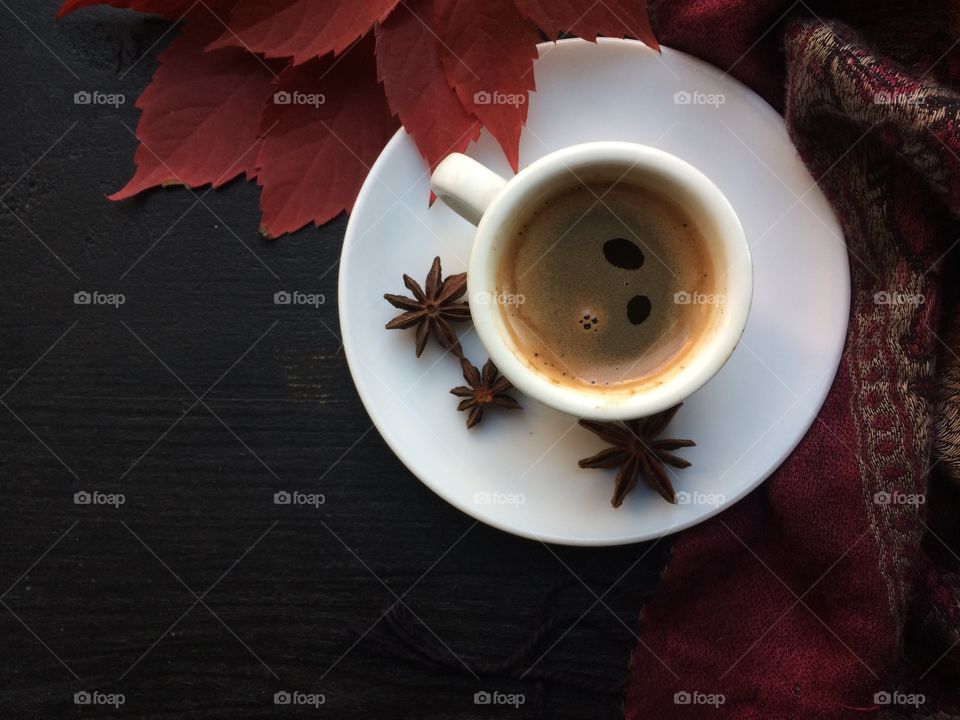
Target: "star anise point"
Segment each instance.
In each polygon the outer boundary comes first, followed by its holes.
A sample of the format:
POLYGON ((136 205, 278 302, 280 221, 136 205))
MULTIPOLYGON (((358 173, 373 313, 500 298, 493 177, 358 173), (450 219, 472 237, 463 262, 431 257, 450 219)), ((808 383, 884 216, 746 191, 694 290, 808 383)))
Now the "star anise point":
POLYGON ((420 357, 431 335, 442 346, 462 358, 462 350, 457 336, 450 323, 470 320, 469 304, 465 302, 456 302, 466 293, 466 272, 442 278, 441 258, 436 256, 423 286, 407 274, 403 275, 404 286, 412 293, 412 297, 386 293, 383 297, 394 307, 405 311, 386 324, 386 329, 406 329, 416 327, 415 356, 420 357))
POLYGON ((671 408, 646 418, 629 420, 624 422, 604 422, 580 419, 579 424, 607 442, 609 447, 590 457, 579 460, 580 468, 603 469, 618 468, 611 505, 615 508, 620 507, 625 498, 641 479, 670 503, 677 504, 677 496, 664 465, 680 469, 690 467, 690 462, 668 452, 683 447, 691 447, 696 444, 691 440, 662 438, 655 437, 664 430, 680 408, 679 404, 671 408))
POLYGON ((461 358, 461 367, 466 385, 453 388, 450 393, 463 399, 458 403, 457 410, 468 411, 466 422, 468 430, 481 422, 486 407, 493 405, 507 409, 522 409, 516 399, 506 393, 513 388, 511 383, 500 375, 492 360, 488 359, 483 368, 482 372, 465 358, 461 358))

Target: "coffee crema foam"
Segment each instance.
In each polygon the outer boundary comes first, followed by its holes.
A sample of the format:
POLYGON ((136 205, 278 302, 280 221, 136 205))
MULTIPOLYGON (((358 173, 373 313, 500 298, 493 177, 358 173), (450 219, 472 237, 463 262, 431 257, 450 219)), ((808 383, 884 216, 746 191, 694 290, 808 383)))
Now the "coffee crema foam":
POLYGON ((500 306, 513 340, 529 365, 557 384, 623 390, 625 386, 647 387, 661 383, 680 368, 722 310, 722 296, 718 294, 718 272, 698 228, 677 202, 653 190, 623 181, 578 185, 551 195, 514 228, 497 271, 497 293, 524 298, 524 302, 500 306))

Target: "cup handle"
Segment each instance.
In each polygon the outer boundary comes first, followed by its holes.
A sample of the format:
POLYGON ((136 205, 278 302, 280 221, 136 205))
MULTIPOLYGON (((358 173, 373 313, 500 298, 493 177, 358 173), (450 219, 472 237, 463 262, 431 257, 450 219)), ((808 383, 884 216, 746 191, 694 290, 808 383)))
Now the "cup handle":
POLYGON ((506 180, 476 161, 460 153, 453 153, 442 160, 433 173, 431 179, 431 189, 440 199, 459 215, 474 225, 479 224, 482 216, 494 198, 507 184, 506 180))

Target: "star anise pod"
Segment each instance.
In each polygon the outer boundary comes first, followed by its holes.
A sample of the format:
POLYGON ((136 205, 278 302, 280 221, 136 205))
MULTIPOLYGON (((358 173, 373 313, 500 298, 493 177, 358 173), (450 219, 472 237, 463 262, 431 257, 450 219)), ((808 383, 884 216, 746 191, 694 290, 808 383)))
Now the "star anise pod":
POLYGON ((506 393, 514 387, 507 379, 501 376, 492 361, 488 359, 483 368, 482 373, 465 358, 461 358, 461 364, 464 378, 469 385, 455 387, 450 391, 453 395, 463 398, 458 405, 458 411, 469 411, 466 422, 467 428, 471 428, 482 420, 484 410, 489 404, 509 409, 521 409, 519 403, 506 393))
POLYGON ((406 311, 386 324, 386 329, 404 329, 416 326, 416 356, 420 357, 431 333, 441 346, 450 349, 457 357, 462 357, 462 350, 456 334, 449 323, 470 320, 470 311, 467 302, 456 303, 466 292, 466 273, 452 275, 442 280, 440 258, 436 257, 426 278, 424 287, 408 275, 403 275, 404 283, 414 298, 386 293, 383 297, 394 307, 406 311))
POLYGON ((616 478, 614 493, 611 502, 614 508, 619 507, 628 493, 635 487, 640 477, 668 501, 675 504, 677 500, 676 493, 664 468, 664 464, 679 468, 689 467, 691 463, 669 452, 684 447, 696 446, 693 441, 684 439, 655 439, 666 427, 683 404, 678 405, 647 418, 630 420, 623 423, 615 422, 601 422, 582 419, 578 423, 609 443, 610 447, 591 457, 580 460, 578 464, 582 468, 619 468, 616 478))

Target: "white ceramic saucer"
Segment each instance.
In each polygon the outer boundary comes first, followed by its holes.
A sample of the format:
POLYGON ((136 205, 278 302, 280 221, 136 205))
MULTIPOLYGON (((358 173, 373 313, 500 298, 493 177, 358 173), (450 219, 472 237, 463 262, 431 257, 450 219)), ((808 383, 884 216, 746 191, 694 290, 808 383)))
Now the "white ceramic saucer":
MULTIPOLYGON (((347 359, 362 401, 381 434, 410 471, 444 499, 479 520, 508 532, 550 542, 577 545, 616 545, 650 539, 683 529, 718 513, 759 485, 790 453, 813 422, 834 378, 845 338, 849 307, 849 269, 842 233, 831 209, 790 142, 782 118, 748 88, 698 59, 665 48, 661 57, 636 41, 601 39, 597 45, 575 39, 543 44, 535 67, 536 85, 520 147, 521 167, 560 147, 595 140, 625 140, 654 146, 683 158, 711 177, 738 212, 749 239, 755 268, 754 304, 742 341, 724 368, 685 404, 667 430, 667 436, 695 439, 697 447, 678 451, 694 465, 670 474, 683 504, 671 505, 640 485, 618 510, 610 507, 614 471, 579 469, 576 461, 597 452, 604 444, 569 417, 522 397, 523 411, 492 411, 469 433, 448 389, 463 384, 457 361, 432 344, 418 361, 411 331, 385 331, 384 324, 398 313, 381 298, 384 292, 405 293, 400 274, 407 272, 422 280, 435 254, 441 257, 445 274, 465 271, 474 228, 439 202, 427 209, 429 170, 402 129, 388 144, 363 185, 346 233, 339 277, 340 322, 347 359)), ((466 153, 507 177, 512 173, 495 141, 486 132, 466 153)), ((479 366, 487 357, 469 325, 459 325, 466 354, 479 366)))

